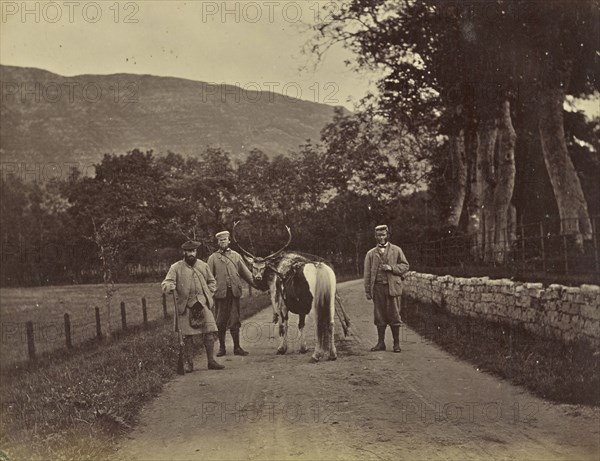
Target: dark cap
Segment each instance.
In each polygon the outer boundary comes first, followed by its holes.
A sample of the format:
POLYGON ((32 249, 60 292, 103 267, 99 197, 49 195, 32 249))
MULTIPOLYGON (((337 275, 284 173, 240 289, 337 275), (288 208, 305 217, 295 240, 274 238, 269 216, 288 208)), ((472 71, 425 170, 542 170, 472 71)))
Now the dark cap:
POLYGON ((190 240, 181 245, 181 249, 186 250, 194 250, 198 248, 202 244, 199 242, 190 240))

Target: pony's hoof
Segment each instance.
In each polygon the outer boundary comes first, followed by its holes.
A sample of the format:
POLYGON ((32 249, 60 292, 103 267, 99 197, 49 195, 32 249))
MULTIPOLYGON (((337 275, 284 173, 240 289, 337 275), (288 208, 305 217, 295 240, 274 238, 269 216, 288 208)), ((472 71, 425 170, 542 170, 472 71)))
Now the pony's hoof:
POLYGON ((329 359, 327 360, 334 361, 337 359, 337 355, 335 354, 331 355, 327 358, 329 359))
POLYGON ((287 350, 284 348, 278 348, 277 351, 277 355, 285 355, 287 350))
POLYGON ((319 361, 319 359, 314 357, 315 356, 311 356, 310 360, 309 358, 309 363, 318 363, 319 361))
POLYGON ((306 347, 302 347, 299 349, 299 353, 304 354, 308 352, 308 349, 306 347))

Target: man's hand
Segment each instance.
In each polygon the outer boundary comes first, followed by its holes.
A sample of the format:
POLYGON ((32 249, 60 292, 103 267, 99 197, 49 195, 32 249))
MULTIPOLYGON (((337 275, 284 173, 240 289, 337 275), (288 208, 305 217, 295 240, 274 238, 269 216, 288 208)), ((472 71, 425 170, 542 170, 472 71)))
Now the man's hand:
POLYGON ((253 278, 251 283, 248 284, 251 286, 251 287, 259 291, 260 291, 260 289, 256 284, 254 279, 253 278))
POLYGON ((175 284, 169 284, 166 288, 166 293, 169 294, 173 293, 173 290, 174 292, 176 288, 175 284))
POLYGON ((387 272, 392 271, 392 267, 388 264, 383 264, 382 267, 383 270, 387 272))
POLYGON ((368 300, 372 300, 372 297, 370 293, 366 293, 366 299, 368 300))

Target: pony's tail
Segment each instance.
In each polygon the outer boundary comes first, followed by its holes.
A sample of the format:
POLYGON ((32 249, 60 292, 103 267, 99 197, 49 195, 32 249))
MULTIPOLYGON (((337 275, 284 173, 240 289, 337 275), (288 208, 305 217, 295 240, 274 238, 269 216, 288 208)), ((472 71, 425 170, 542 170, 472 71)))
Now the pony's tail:
POLYGON ((331 308, 335 299, 335 281, 331 277, 335 277, 332 270, 326 265, 322 263, 318 263, 314 265, 316 269, 315 294, 315 306, 317 321, 317 333, 321 340, 328 340, 329 325, 334 322, 334 310, 331 308))

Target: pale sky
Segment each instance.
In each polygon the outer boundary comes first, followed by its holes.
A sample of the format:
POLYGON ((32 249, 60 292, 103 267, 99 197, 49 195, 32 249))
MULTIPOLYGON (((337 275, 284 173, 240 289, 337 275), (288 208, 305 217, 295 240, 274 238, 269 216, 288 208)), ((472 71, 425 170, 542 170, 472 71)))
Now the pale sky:
POLYGON ((333 2, 311 0, 295 1, 174 1, 162 0, 122 1, 107 0, 95 1, 0 1, 0 64, 41 68, 63 75, 129 73, 179 77, 214 83, 236 84, 251 89, 274 89, 279 93, 285 86, 289 96, 336 105, 344 105, 349 109, 374 86, 370 74, 353 72, 343 63, 353 55, 339 46, 331 50, 315 69, 314 60, 302 53, 302 47, 311 36, 306 25, 313 23, 320 8, 333 2))
MULTIPOLYGON (((44 0, 18 1, 0 0, 0 64, 40 68, 63 75, 130 73, 178 77, 218 84, 226 83, 253 90, 260 89, 274 91, 307 100, 335 105, 344 105, 349 109, 370 91, 375 91, 375 75, 366 71, 357 74, 345 65, 344 60, 353 60, 354 56, 340 45, 330 50, 315 69, 315 59, 302 53, 302 48, 312 35, 307 25, 314 23, 318 15, 327 15, 337 3, 330 0, 244 0, 240 1, 202 0, 183 1, 175 0, 108 0, 88 1, 72 0, 56 1, 44 0)), ((576 107, 584 109, 589 116, 600 116, 600 103, 597 96, 590 100, 577 102, 576 107)))

